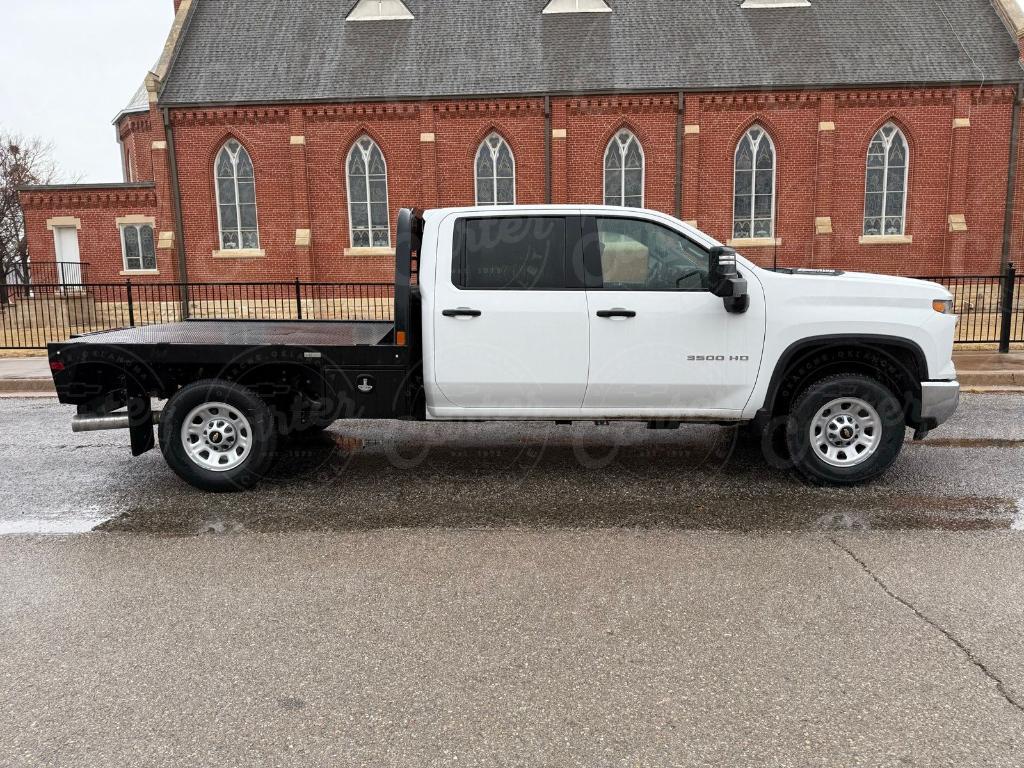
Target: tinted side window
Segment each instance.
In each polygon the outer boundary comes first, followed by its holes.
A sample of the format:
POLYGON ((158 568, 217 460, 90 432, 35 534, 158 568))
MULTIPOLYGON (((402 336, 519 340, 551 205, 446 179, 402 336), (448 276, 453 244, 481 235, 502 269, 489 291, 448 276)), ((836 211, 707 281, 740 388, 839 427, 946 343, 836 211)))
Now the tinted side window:
POLYGON ((649 221, 621 218, 600 218, 596 220, 604 289, 613 290, 698 291, 708 289, 709 253, 674 230, 649 221))
POLYGON ((539 290, 560 290, 565 288, 565 258, 566 220, 559 217, 496 217, 464 219, 456 229, 456 237, 461 239, 461 247, 457 247, 453 264, 453 281, 456 286, 467 289, 539 290))

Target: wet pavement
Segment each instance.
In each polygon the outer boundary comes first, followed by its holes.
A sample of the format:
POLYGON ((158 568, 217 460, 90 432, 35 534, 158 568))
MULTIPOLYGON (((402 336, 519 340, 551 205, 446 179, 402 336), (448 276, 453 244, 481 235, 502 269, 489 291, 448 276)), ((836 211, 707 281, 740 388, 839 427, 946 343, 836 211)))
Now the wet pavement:
POLYGON ((1024 676, 1020 640, 1024 626, 1024 539, 1011 533, 911 532, 748 534, 662 530, 660 531, 397 530, 186 537, 115 535, 0 538, 0 764, 7 767, 221 766, 515 766, 807 768, 928 766, 1018 768, 1024 763, 1024 676))
POLYGON ((626 527, 740 531, 810 531, 894 529, 1009 530, 1024 526, 1024 395, 966 395, 956 418, 921 444, 909 442, 891 473, 868 487, 841 490, 812 488, 766 464, 757 448, 738 439, 734 429, 688 425, 677 431, 649 431, 641 425, 425 424, 357 421, 336 423, 325 435, 291 441, 262 486, 248 493, 215 496, 192 490, 169 471, 158 451, 132 459, 125 432, 70 433, 72 409, 48 400, 0 400, 0 430, 15 439, 0 440, 0 533, 91 529, 192 535, 207 532, 326 530, 345 531, 400 527, 485 528, 589 528, 626 527))
POLYGON ((1024 749, 1024 396, 967 396, 955 421, 921 445, 909 443, 893 472, 867 488, 812 489, 771 468, 729 429, 697 426, 665 433, 636 426, 337 424, 323 437, 292 442, 261 489, 238 495, 199 494, 174 477, 157 452, 132 460, 124 433, 71 434, 71 410, 41 399, 0 401, 0 766, 390 766, 517 766, 801 768, 939 766, 1021 768, 1024 749))

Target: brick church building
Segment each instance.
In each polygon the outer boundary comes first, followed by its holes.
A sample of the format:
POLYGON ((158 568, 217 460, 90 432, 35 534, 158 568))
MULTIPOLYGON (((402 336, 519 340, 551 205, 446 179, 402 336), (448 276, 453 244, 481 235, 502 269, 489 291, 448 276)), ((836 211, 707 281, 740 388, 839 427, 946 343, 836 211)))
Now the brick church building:
POLYGON ((1024 191, 1016 167, 1020 102, 1022 18, 1011 0, 303 0, 175 0, 176 18, 160 61, 116 121, 125 175, 119 183, 26 188, 22 193, 32 263, 81 261, 90 281, 390 281, 398 208, 554 202, 644 206, 677 215, 763 264, 849 268, 911 275, 996 273, 1006 259, 1020 258, 1024 237, 1024 191))

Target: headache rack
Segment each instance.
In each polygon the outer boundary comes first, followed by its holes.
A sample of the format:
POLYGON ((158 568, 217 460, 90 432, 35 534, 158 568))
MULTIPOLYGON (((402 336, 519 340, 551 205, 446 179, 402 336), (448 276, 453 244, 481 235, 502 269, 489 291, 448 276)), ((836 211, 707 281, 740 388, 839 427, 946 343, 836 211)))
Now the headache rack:
POLYGON ((423 237, 424 220, 420 209, 402 208, 399 213, 397 231, 394 320, 395 324, 395 345, 406 346, 410 338, 418 340, 420 327, 418 274, 419 266, 419 255, 423 237))

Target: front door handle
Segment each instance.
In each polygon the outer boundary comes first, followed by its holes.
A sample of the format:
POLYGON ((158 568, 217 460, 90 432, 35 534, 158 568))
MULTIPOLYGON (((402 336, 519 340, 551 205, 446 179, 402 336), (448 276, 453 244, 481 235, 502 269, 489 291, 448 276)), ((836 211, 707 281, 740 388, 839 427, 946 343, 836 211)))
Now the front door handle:
POLYGON ((452 318, 463 317, 467 317, 474 318, 482 316, 482 311, 462 307, 457 309, 447 309, 442 312, 443 316, 452 318))
POLYGON ((597 312, 597 317, 602 318, 634 318, 638 315, 635 311, 619 308, 608 310, 601 310, 597 312))

